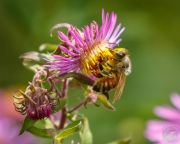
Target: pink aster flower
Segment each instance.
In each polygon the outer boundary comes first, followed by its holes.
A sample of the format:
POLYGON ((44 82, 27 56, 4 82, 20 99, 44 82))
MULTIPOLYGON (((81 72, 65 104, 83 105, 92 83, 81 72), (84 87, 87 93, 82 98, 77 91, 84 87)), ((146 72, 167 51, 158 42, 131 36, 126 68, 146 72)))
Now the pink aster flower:
POLYGON ((171 95, 171 101, 176 108, 175 108, 168 106, 161 106, 155 107, 154 111, 156 115, 164 119, 165 120, 151 120, 147 122, 147 128, 145 132, 145 136, 151 141, 157 144, 165 144, 163 143, 170 144, 180 144, 180 95, 179 95, 175 93, 171 95))
POLYGON ((106 48, 112 48, 119 44, 120 43, 122 39, 118 37, 122 34, 121 33, 125 30, 125 27, 121 28, 121 23, 116 26, 117 14, 111 13, 112 14, 106 13, 106 15, 103 8, 102 13, 102 25, 99 29, 99 27, 97 23, 93 21, 90 25, 86 25, 82 31, 76 28, 76 27, 66 23, 63 23, 55 25, 51 30, 51 32, 55 29, 60 27, 64 27, 68 28, 68 33, 66 36, 63 32, 59 31, 58 32, 59 37, 61 41, 61 45, 60 43, 59 48, 60 49, 63 56, 54 54, 53 57, 54 55, 55 60, 47 60, 47 64, 45 66, 49 68, 49 69, 56 70, 60 71, 58 75, 59 75, 70 72, 71 71, 75 72, 82 71, 82 70, 87 74, 92 74, 98 77, 98 76, 93 73, 93 70, 98 66, 94 65, 99 61, 98 57, 100 57, 104 52, 106 48))

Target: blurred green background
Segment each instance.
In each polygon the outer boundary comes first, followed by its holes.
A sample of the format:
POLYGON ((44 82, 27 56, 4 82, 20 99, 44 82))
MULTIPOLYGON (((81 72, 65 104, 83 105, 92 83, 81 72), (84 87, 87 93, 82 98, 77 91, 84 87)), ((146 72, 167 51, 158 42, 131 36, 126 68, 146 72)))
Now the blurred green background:
MULTIPOLYGON (((101 23, 101 12, 102 8, 109 12, 113 11, 118 14, 117 23, 121 23, 126 29, 121 36, 123 39, 119 46, 127 48, 130 51, 132 63, 132 73, 128 76, 125 88, 121 99, 115 103, 116 111, 111 111, 104 108, 98 108, 88 105, 88 109, 81 108, 80 110, 84 115, 88 117, 94 140, 94 144, 104 144, 111 141, 131 135, 133 136, 132 144, 151 144, 144 137, 145 124, 148 119, 157 118, 153 113, 153 107, 157 105, 170 104, 169 95, 173 92, 180 92, 180 56, 180 0, 153 0, 149 1, 137 0, 126 0, 128 1, 116 0, 107 1, 99 0, 97 1, 93 0, 89 1, 81 0, 37 0, 1 0, 0 3, 0 49, 0 88, 6 90, 13 87, 19 88, 26 85, 32 79, 33 73, 25 69, 22 65, 22 60, 18 59, 20 55, 28 51, 37 51, 39 46, 43 43, 59 43, 56 32, 52 39, 49 35, 49 31, 51 27, 58 23, 66 22, 74 25, 80 28, 94 20, 100 25, 101 23)), ((69 104, 74 105, 83 94, 83 90, 74 88, 68 93, 72 98, 69 104)), ((77 135, 68 139, 78 139, 77 135)))

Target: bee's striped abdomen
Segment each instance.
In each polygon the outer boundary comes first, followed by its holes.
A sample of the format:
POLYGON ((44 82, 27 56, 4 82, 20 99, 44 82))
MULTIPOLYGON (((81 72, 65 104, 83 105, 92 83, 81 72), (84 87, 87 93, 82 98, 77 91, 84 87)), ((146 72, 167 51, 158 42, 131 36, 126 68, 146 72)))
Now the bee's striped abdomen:
POLYGON ((119 80, 119 77, 115 77, 111 78, 107 77, 104 77, 100 78, 95 82, 93 86, 93 90, 95 90, 97 92, 103 92, 101 93, 107 92, 115 88, 116 88, 117 85, 119 80))

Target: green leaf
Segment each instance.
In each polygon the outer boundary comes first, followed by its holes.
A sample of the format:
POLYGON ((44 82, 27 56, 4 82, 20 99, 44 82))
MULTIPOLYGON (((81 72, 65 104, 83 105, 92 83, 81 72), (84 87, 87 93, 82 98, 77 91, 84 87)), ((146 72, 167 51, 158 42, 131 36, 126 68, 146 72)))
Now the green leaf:
POLYGON ((71 121, 75 121, 77 119, 78 115, 79 114, 73 113, 67 113, 66 115, 69 120, 71 121))
POLYGON ((59 106, 52 111, 52 114, 57 112, 63 108, 65 106, 67 102, 67 98, 60 98, 59 101, 59 106))
POLYGON ((52 55, 51 57, 51 54, 38 53, 39 52, 31 51, 33 52, 28 52, 21 55, 19 58, 27 59, 35 61, 42 64, 45 62, 44 58, 50 59, 54 59, 52 55))
POLYGON ((49 51, 55 51, 58 47, 58 45, 46 43, 41 45, 40 44, 39 50, 42 51, 46 51, 44 50, 49 51))
POLYGON ((82 84, 81 82, 81 85, 84 91, 87 91, 88 89, 88 85, 82 84))
POLYGON ((80 130, 82 126, 82 121, 84 120, 77 120, 79 121, 75 121, 70 124, 60 131, 58 133, 55 137, 55 140, 60 141, 61 141, 65 138, 70 136, 74 134, 80 130))
POLYGON ((46 138, 50 139, 53 138, 53 134, 50 134, 49 132, 50 130, 53 131, 53 129, 49 129, 45 130, 47 129, 42 129, 32 126, 28 129, 27 130, 27 131, 39 137, 46 138))
POLYGON ((30 119, 27 115, 25 118, 21 129, 19 135, 23 134, 24 132, 25 131, 33 125, 37 120, 34 120, 30 119))
POLYGON ((31 60, 25 59, 23 61, 23 66, 32 71, 35 73, 39 71, 37 70, 41 70, 45 68, 44 67, 38 64, 37 63, 37 62, 31 60))
POLYGON ((32 126, 39 128, 45 128, 43 127, 47 128, 45 124, 47 123, 45 122, 49 119, 47 118, 43 119, 41 119, 36 121, 36 123, 32 126))
POLYGON ((32 51, 34 52, 28 52, 24 54, 19 57, 20 58, 24 59, 23 61, 23 65, 30 70, 34 72, 38 72, 36 71, 40 70, 45 68, 41 65, 45 63, 45 62, 44 58, 48 59, 52 59, 52 60, 54 59, 53 56, 52 56, 49 54, 40 53, 36 52, 32 51))
POLYGON ((98 100, 100 100, 105 107, 111 110, 115 110, 115 107, 112 105, 111 104, 107 99, 106 97, 102 95, 98 95, 97 98, 98 96, 98 100))
POLYGON ((84 118, 83 126, 80 132, 81 142, 81 144, 92 144, 93 143, 93 139, 92 134, 90 130, 87 118, 84 118))
POLYGON ((132 139, 132 137, 130 135, 129 137, 115 141, 108 143, 109 144, 130 144, 130 143, 132 139))

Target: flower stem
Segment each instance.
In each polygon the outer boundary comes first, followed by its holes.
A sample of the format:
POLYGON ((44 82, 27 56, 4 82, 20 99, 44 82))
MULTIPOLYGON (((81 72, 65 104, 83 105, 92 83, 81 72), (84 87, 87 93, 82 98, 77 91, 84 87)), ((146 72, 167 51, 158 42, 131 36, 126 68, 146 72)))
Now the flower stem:
MULTIPOLYGON (((65 105, 61 111, 62 115, 60 119, 60 124, 58 128, 59 130, 65 127, 64 126, 64 125, 66 121, 66 107, 65 105)), ((62 98, 66 96, 67 94, 68 84, 69 80, 68 79, 64 79, 64 82, 63 83, 61 96, 62 98)))
POLYGON ((56 85, 50 78, 49 80, 50 84, 54 86, 53 87, 56 93, 59 97, 62 97, 61 94, 56 86, 56 85))
POLYGON ((53 125, 56 130, 58 130, 58 128, 54 121, 53 117, 51 116, 50 115, 49 119, 53 125))
POLYGON ((68 111, 68 113, 72 113, 73 112, 82 106, 87 103, 87 99, 84 100, 77 105, 75 107, 68 111))
POLYGON ((58 130, 65 128, 64 127, 64 126, 66 119, 66 107, 64 107, 61 112, 62 112, 62 115, 60 119, 60 124, 58 128, 58 130))
POLYGON ((67 94, 68 85, 69 81, 68 79, 64 79, 63 86, 62 85, 62 90, 61 97, 65 97, 67 94))

